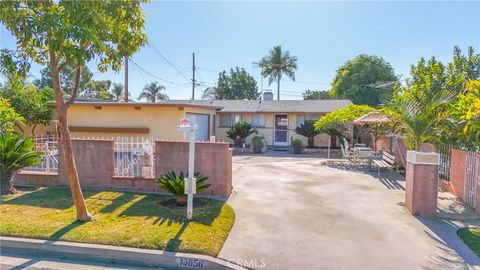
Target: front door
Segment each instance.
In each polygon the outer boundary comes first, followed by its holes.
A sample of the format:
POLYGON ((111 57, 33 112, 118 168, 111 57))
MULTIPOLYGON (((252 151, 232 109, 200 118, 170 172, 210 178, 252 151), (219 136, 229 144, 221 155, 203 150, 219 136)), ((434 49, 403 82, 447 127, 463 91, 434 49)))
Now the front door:
POLYGON ((272 143, 276 146, 288 146, 288 115, 286 114, 275 114, 274 117, 274 143, 272 143))

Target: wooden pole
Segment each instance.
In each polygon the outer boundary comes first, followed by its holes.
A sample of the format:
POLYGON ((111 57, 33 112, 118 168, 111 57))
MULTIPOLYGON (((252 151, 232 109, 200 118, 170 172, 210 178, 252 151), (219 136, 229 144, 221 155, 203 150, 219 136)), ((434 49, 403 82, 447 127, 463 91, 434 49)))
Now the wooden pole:
POLYGON ((128 57, 125 57, 125 61, 124 59, 125 65, 125 76, 124 97, 124 102, 128 102, 128 71, 128 57))

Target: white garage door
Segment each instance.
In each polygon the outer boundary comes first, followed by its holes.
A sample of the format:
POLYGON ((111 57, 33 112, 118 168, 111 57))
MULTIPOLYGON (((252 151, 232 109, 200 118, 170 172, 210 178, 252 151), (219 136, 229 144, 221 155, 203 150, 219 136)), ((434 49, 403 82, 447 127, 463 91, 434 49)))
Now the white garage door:
POLYGON ((186 112, 186 117, 189 119, 192 124, 197 124, 198 128, 196 134, 196 139, 199 140, 206 141, 210 138, 208 138, 209 134, 209 119, 208 115, 201 114, 187 113, 186 112))

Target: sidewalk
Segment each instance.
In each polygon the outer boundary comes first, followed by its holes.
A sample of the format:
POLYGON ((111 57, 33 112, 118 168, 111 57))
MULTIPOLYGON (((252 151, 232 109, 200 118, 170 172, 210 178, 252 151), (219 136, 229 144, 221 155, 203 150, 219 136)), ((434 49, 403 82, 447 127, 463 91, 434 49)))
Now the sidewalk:
POLYGON ((104 245, 42 240, 0 236, 1 253, 24 254, 32 256, 40 256, 53 257, 102 262, 111 262, 121 264, 135 265, 141 267, 158 267, 170 269, 210 269, 214 270, 237 269, 243 269, 230 262, 204 255, 170 252, 165 251, 112 246, 104 245))

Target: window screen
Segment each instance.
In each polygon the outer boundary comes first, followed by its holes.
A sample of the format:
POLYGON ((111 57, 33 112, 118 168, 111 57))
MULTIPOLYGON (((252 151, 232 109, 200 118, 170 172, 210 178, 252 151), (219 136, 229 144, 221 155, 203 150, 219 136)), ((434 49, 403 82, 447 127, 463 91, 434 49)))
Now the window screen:
POLYGON ((257 127, 265 127, 265 115, 263 114, 253 114, 252 117, 251 122, 252 126, 257 127))

